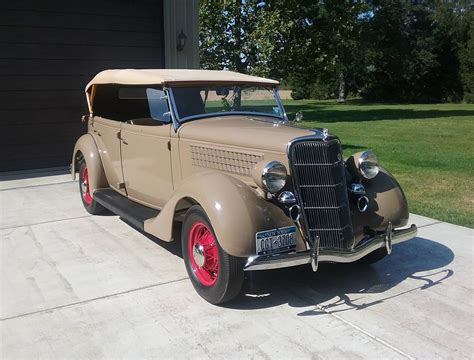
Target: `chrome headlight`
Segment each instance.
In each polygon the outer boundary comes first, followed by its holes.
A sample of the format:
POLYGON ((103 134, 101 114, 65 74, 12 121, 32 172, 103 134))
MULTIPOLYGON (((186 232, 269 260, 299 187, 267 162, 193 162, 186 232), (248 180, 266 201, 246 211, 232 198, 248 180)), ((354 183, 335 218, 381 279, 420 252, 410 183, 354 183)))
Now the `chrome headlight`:
POLYGON ((369 179, 373 179, 378 174, 379 170, 378 164, 378 160, 375 154, 370 150, 368 150, 363 152, 360 156, 358 161, 359 163, 359 169, 360 173, 364 178, 369 179))
POLYGON ((287 178, 287 170, 284 164, 278 161, 270 161, 263 167, 261 175, 261 182, 263 189, 273 194, 278 192, 283 189, 286 184, 287 178))

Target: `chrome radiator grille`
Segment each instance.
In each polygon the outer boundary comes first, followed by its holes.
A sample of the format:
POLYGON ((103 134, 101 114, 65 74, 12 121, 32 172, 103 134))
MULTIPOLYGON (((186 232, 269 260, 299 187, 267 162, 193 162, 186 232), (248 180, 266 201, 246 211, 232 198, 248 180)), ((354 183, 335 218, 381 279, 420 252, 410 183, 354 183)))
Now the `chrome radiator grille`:
POLYGON ((315 140, 294 142, 289 149, 289 155, 294 187, 302 209, 306 230, 311 239, 320 238, 320 247, 327 248, 346 249, 351 247, 353 242, 353 233, 345 177, 345 172, 341 146, 339 141, 335 139, 328 141, 315 140))

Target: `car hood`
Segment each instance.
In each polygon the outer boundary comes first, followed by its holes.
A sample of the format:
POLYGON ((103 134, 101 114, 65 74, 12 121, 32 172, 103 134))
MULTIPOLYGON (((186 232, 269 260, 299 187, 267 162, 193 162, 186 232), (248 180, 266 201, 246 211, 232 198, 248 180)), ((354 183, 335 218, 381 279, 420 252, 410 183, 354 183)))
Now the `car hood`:
POLYGON ((271 151, 282 152, 286 152, 286 148, 289 141, 297 137, 314 135, 314 130, 302 128, 291 123, 284 123, 280 121, 266 117, 250 116, 221 116, 211 118, 199 119, 185 123, 179 128, 179 137, 183 139, 196 140, 215 144, 219 144, 271 151))

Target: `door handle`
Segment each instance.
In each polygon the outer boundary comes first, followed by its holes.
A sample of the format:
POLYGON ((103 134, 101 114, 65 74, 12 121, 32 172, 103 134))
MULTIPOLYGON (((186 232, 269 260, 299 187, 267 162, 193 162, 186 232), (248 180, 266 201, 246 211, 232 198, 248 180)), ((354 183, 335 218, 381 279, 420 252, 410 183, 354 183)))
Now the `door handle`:
POLYGON ((101 136, 101 134, 99 130, 93 129, 93 132, 97 134, 99 136, 101 136))
POLYGON ((121 141, 126 145, 128 145, 128 144, 125 139, 125 138, 122 137, 121 131, 120 131, 118 132, 117 133, 117 138, 121 141))
POLYGON ((123 137, 122 137, 121 133, 118 133, 117 136, 120 141, 122 141, 123 144, 128 145, 128 143, 127 143, 125 138, 123 137))

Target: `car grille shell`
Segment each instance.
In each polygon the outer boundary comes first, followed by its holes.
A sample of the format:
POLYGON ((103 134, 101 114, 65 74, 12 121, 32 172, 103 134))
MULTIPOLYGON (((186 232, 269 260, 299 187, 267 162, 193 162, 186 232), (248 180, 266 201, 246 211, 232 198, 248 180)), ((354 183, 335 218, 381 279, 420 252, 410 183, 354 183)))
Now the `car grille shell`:
POLYGON ((319 236, 319 243, 321 248, 348 249, 353 246, 353 231, 345 175, 345 166, 342 157, 342 149, 339 140, 333 139, 327 141, 317 139, 315 140, 297 140, 291 143, 288 151, 291 174, 295 193, 302 210, 304 227, 308 237, 312 240, 319 236))

